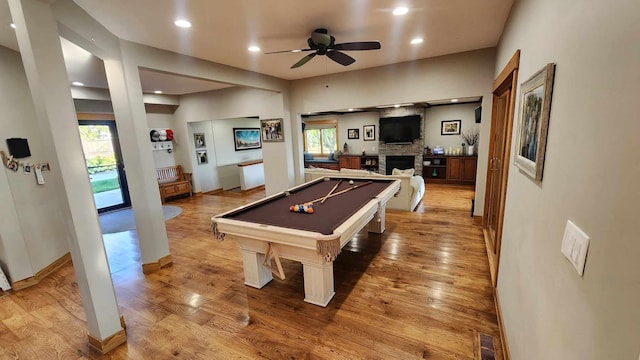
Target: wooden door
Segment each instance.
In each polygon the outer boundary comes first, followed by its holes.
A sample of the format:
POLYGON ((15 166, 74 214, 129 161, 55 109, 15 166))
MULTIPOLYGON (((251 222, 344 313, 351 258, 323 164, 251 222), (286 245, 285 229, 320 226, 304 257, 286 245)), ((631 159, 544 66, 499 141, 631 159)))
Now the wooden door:
POLYGON ((493 285, 497 286, 497 280, 501 242, 502 228, 509 164, 512 131, 519 59, 519 49, 494 82, 493 91, 493 99, 488 161, 483 223, 493 285))
POLYGON ((447 181, 457 182, 462 180, 462 163, 461 158, 455 158, 451 157, 447 159, 447 181))

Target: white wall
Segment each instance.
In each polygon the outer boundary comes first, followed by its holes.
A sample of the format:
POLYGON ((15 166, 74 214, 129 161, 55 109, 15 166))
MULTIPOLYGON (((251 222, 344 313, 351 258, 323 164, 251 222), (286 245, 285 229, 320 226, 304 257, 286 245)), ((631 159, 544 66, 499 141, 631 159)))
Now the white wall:
POLYGON ((543 181, 533 181, 514 166, 512 156, 508 183, 498 287, 512 359, 594 359, 637 359, 640 352, 640 244, 637 227, 640 169, 637 147, 640 130, 637 107, 640 79, 640 3, 636 0, 605 1, 553 0, 522 0, 515 3, 498 48, 495 75, 499 72, 517 49, 521 49, 518 85, 551 61, 557 64, 551 109, 543 181), (559 251, 566 220, 572 220, 591 237, 584 275, 580 277, 559 251))
POLYGON ((245 161, 262 159, 262 149, 256 149, 236 151, 235 148, 233 133, 233 128, 260 128, 260 121, 256 118, 238 118, 234 119, 229 119, 213 120, 211 123, 213 131, 215 150, 215 155, 217 159, 218 166, 222 166, 240 163, 245 161))
POLYGON ((339 138, 338 147, 341 151, 345 142, 349 145, 349 154, 361 154, 364 148, 367 154, 377 154, 378 150, 379 130, 379 120, 380 116, 378 112, 363 112, 361 113, 345 114, 339 117, 339 138), (364 141, 363 125, 375 125, 376 131, 375 141, 364 141), (359 129, 359 139, 348 139, 348 129, 359 129))
POLYGON ((441 121, 450 120, 461 120, 461 132, 463 133, 472 128, 480 128, 475 122, 475 110, 479 105, 477 102, 472 104, 466 104, 446 105, 436 106, 426 109, 425 114, 425 145, 433 149, 436 146, 455 149, 460 148, 464 141, 459 135, 441 135, 441 121))
POLYGON ((4 139, 12 137, 27 138, 32 156, 21 160, 30 163, 49 161, 51 168, 51 172, 44 172, 45 185, 37 185, 34 173, 26 174, 20 168, 18 172, 13 172, 4 166, 0 166, 0 193, 11 196, 0 203, 0 213, 4 214, 0 231, 0 262, 8 271, 12 281, 16 281, 32 276, 69 251, 67 243, 69 235, 60 207, 62 200, 58 195, 64 191, 60 172, 55 159, 51 139, 43 138, 35 120, 35 112, 20 55, 12 50, 0 46, 0 107, 4 113, 0 120, 1 137, 0 148, 9 154, 4 139), (4 223, 8 220, 17 221, 4 223))
POLYGON ((188 123, 190 142, 189 146, 191 150, 189 155, 193 170, 194 187, 196 192, 207 192, 220 189, 228 190, 240 186, 240 176, 236 164, 244 161, 262 159, 262 149, 235 151, 233 132, 233 127, 244 127, 259 128, 259 119, 253 118, 237 118, 231 119, 212 120, 188 123), (205 137, 205 147, 196 149, 193 134, 195 133, 203 133, 205 137), (208 164, 197 164, 196 151, 207 150, 208 164))
POLYGON ((188 123, 188 133, 190 141, 187 145, 188 150, 182 152, 184 156, 185 152, 189 158, 188 164, 193 168, 192 175, 194 187, 194 192, 206 192, 216 190, 222 188, 220 184, 217 161, 217 157, 215 151, 215 145, 211 121, 202 121, 196 122, 188 123), (193 133, 203 133, 205 138, 205 147, 196 149, 194 141, 193 133), (197 151, 207 151, 207 155, 208 163, 197 164, 197 151))
MULTIPOLYGON (((147 113, 147 122, 149 129, 174 129, 174 119, 173 114, 165 114, 147 113)), ((153 155, 154 163, 156 168, 172 166, 177 165, 176 160, 176 152, 179 152, 181 149, 174 148, 171 153, 166 150, 154 150, 153 155)), ((149 140, 149 147, 153 146, 149 138, 149 140)))
MULTIPOLYGON (((257 116, 261 119, 284 118, 285 142, 273 143, 263 143, 262 151, 265 167, 265 181, 266 193, 270 194, 289 188, 293 183, 293 174, 292 163, 290 159, 292 150, 292 129, 288 120, 288 113, 283 108, 284 101, 282 93, 248 88, 234 87, 208 92, 186 95, 180 98, 181 106, 175 111, 176 129, 184 125, 185 131, 189 123, 225 119, 236 119, 253 117, 257 116)), ((193 126, 188 131, 189 139, 181 139, 181 143, 189 143, 188 155, 179 160, 184 164, 189 163, 195 174, 201 172, 195 157, 195 147, 193 143, 193 126)), ((197 191, 208 191, 220 188, 220 183, 211 182, 210 186, 217 186, 208 190, 204 187, 198 190, 198 185, 195 185, 197 191)), ((236 155, 232 144, 231 146, 234 156, 239 163, 245 155, 236 155)), ((207 148, 210 162, 215 148, 211 148, 207 143, 207 148)), ((222 130, 222 137, 226 132, 232 140, 232 130, 222 130)), ((260 157, 256 151, 251 151, 256 159, 260 157)), ((211 135, 206 138, 213 139, 213 130, 209 129, 211 135)), ((234 180, 239 187, 239 176, 234 180)), ((233 120, 227 128, 232 129, 233 120)), ((217 177, 221 176, 218 172, 217 177)))

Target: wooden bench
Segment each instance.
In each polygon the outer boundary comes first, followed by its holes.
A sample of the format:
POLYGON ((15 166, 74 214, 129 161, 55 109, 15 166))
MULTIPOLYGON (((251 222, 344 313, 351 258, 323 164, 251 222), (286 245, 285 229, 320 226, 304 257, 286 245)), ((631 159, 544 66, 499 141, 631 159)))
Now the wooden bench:
POLYGON ((177 165, 173 166, 156 169, 156 174, 162 203, 165 203, 166 198, 184 194, 188 194, 192 197, 191 178, 191 173, 183 173, 181 165, 177 165))

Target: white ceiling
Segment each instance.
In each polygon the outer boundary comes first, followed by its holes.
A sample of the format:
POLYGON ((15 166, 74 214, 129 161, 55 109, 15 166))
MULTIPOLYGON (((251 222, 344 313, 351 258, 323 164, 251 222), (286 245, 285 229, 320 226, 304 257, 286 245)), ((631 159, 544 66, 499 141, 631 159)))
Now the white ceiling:
MULTIPOLYGON (((73 0, 119 38, 235 67, 291 80, 360 69, 496 46, 512 4, 513 0, 332 0, 316 1, 284 0, 246 0, 240 1, 216 0, 73 0), (323 56, 317 56, 301 68, 290 69, 291 65, 308 53, 287 53, 264 55, 265 51, 271 51, 307 48, 306 41, 312 31, 323 26, 336 38, 336 43, 359 41, 380 41, 383 47, 379 50, 346 52, 357 61, 346 68, 323 56), (186 18, 194 25, 189 29, 178 28, 173 23, 177 18, 186 18), (401 4, 411 10, 404 16, 392 16, 392 8, 401 4), (421 45, 411 45, 410 40, 415 37, 425 38, 421 45), (258 45, 262 50, 256 54, 246 50, 251 45, 258 45)), ((8 26, 11 21, 6 0, 0 0, 0 44, 18 50, 13 30, 8 26)), ((143 88, 151 91, 162 84, 176 82, 176 77, 164 78, 165 74, 144 71, 143 88)), ((199 91, 189 89, 191 83, 187 81, 186 88, 172 90, 177 94, 199 91)), ((191 78, 196 81, 196 88, 201 89, 213 83, 191 78)))

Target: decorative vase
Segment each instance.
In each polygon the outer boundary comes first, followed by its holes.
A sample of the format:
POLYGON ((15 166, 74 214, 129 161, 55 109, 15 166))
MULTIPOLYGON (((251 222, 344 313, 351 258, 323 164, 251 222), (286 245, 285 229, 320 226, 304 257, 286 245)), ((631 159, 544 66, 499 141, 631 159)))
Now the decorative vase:
POLYGON ((433 168, 432 177, 436 177, 438 176, 437 169, 435 168, 433 168))
POLYGON ((472 156, 474 155, 475 145, 467 145, 469 146, 465 149, 467 150, 467 154, 468 156, 472 156))

